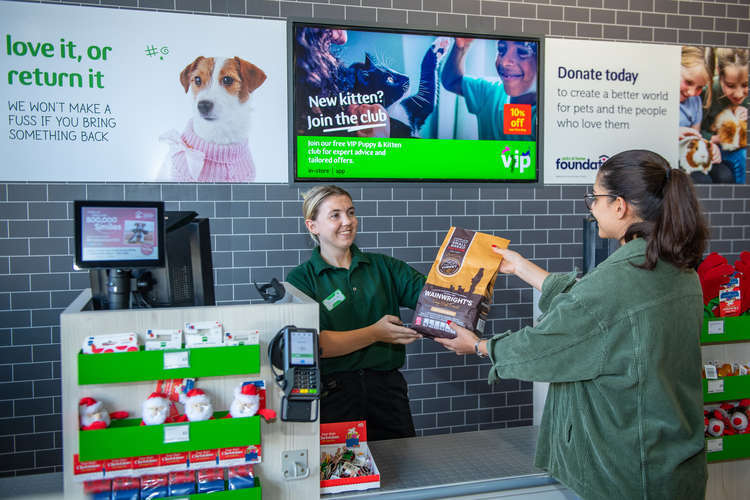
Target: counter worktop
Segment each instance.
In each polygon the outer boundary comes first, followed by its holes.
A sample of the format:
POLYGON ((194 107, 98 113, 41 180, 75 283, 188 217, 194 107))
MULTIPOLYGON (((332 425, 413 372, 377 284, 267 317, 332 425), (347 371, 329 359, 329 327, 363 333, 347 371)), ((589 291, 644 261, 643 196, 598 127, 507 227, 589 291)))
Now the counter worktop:
POLYGON ((560 485, 543 471, 533 466, 538 427, 527 426, 507 429, 499 429, 372 442, 368 444, 381 475, 381 487, 377 489, 347 492, 320 496, 324 500, 355 498, 359 500, 370 498, 391 499, 439 498, 552 485, 560 485))

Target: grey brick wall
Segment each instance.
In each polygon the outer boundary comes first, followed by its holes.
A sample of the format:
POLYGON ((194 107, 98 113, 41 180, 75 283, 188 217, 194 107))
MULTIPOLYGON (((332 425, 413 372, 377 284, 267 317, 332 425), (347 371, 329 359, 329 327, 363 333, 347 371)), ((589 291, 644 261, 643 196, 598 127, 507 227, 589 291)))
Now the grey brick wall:
MULTIPOLYGON (((59 314, 88 283, 87 273, 72 272, 72 199, 161 199, 169 209, 194 210, 210 218, 217 301, 224 304, 258 299, 251 282, 280 278, 310 255, 311 247, 300 218, 299 190, 285 185, 228 185, 12 183, 0 185, 0 476, 60 471, 62 460, 59 314)), ((749 0, 721 1, 648 0, 351 0, 317 1, 203 0, 95 0, 86 4, 276 18, 294 15, 463 31, 524 32, 554 36, 683 44, 688 43, 748 47, 750 29, 749 0)), ((584 186, 553 186, 534 188, 494 184, 479 187, 438 183, 429 185, 399 184, 390 187, 350 186, 362 222, 358 242, 363 249, 394 255, 426 273, 450 224, 510 237, 516 249, 551 271, 567 271, 580 266, 584 186)), ((428 340, 409 345, 405 370, 418 434, 425 435, 531 424, 531 384, 508 379, 490 388, 486 382, 489 365, 472 356, 457 357, 428 340)), ((711 226, 711 249, 733 260, 741 250, 750 249, 750 186, 700 186, 699 193, 711 226)), ((531 290, 515 278, 498 277, 488 333, 516 329, 531 322, 531 290)), ((0 170, 16 167, 0 163, 0 170)))

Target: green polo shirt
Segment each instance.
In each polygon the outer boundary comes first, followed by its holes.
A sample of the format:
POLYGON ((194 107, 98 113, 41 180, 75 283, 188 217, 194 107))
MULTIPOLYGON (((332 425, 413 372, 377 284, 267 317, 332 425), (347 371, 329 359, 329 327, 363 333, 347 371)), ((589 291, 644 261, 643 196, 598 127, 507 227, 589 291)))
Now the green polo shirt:
MULTIPOLYGON (((399 306, 414 308, 426 279, 423 275, 402 261, 382 254, 363 253, 353 244, 350 248, 352 255, 352 261, 349 269, 332 266, 323 260, 318 246, 309 260, 293 269, 287 276, 287 281, 320 304, 320 330, 345 331, 366 327, 376 322, 387 314, 399 317, 399 306)), ((405 360, 405 346, 379 342, 343 356, 321 359, 322 374, 361 369, 390 370, 402 367, 405 360)))

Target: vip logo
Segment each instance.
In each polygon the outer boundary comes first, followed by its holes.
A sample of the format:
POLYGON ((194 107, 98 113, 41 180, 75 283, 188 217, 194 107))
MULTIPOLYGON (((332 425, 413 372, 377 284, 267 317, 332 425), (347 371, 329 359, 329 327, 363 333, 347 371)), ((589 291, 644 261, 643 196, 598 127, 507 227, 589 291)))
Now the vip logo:
POLYGON ((504 168, 509 169, 514 172, 518 169, 522 175, 525 169, 531 165, 531 157, 530 150, 520 154, 518 150, 514 150, 513 154, 507 154, 510 150, 507 146, 501 154, 501 162, 504 168))

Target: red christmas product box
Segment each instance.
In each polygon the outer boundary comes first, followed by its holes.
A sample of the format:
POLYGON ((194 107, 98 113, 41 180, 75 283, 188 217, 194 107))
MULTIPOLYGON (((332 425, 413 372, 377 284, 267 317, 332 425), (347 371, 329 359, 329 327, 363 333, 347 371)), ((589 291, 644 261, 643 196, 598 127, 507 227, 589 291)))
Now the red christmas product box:
POLYGON ((188 452, 180 452, 178 453, 173 453, 163 454, 159 456, 160 460, 160 470, 165 472, 178 471, 182 471, 188 468, 188 452))
POLYGON ((74 454, 73 461, 74 480, 77 482, 90 481, 96 480, 104 478, 104 461, 79 461, 79 454, 74 454))
POLYGON ((259 443, 258 445, 254 445, 238 447, 224 448, 218 450, 219 460, 218 464, 222 467, 261 463, 261 446, 259 443))
POLYGON ((218 464, 218 451, 214 449, 212 450, 198 450, 189 452, 189 459, 190 469, 216 468, 218 464))
POLYGON ((132 476, 133 472, 133 459, 128 457, 129 458, 119 458, 107 460, 104 461, 105 476, 111 478, 132 476))
POLYGON ((366 421, 352 421, 326 424, 320 424, 321 477, 320 488, 320 494, 335 493, 357 490, 363 490, 380 487, 380 474, 367 444, 366 421))

